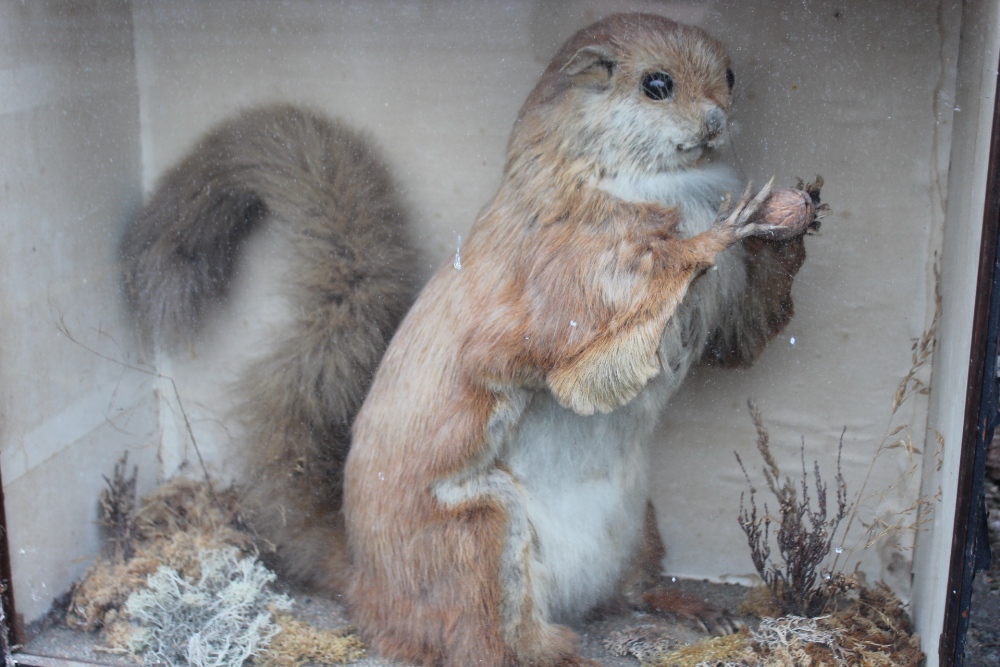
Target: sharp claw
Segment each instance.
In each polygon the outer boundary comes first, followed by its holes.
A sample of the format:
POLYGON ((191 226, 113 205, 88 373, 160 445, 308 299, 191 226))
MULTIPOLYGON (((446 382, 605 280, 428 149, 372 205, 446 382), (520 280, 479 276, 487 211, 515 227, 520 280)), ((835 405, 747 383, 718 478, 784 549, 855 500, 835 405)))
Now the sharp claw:
POLYGON ((747 224, 740 229, 740 233, 741 237, 752 236, 760 236, 764 237, 774 235, 774 230, 771 226, 764 224, 756 224, 747 224))
POLYGON ((755 203, 760 204, 769 197, 772 192, 776 177, 772 176, 768 182, 765 185, 758 193, 754 201, 755 203))
POLYGON ((710 612, 706 613, 693 615, 694 620, 703 631, 715 636, 722 636, 734 634, 739 632, 739 626, 729 613, 725 611, 710 612))
MULTIPOLYGON (((741 226, 745 224, 749 221, 771 194, 775 179, 773 176, 757 194, 754 198, 745 204, 740 214, 739 219, 737 224, 741 226)), ((749 185, 747 193, 749 193, 749 185)))

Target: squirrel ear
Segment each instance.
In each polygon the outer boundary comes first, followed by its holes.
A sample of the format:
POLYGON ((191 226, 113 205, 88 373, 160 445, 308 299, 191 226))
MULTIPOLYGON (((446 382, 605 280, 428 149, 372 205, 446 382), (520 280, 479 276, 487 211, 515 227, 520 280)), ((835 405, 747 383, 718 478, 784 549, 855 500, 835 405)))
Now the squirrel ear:
POLYGON ((615 55, 609 48, 599 45, 591 45, 579 49, 559 71, 572 76, 591 71, 602 79, 602 82, 608 82, 617 64, 617 59, 615 55))

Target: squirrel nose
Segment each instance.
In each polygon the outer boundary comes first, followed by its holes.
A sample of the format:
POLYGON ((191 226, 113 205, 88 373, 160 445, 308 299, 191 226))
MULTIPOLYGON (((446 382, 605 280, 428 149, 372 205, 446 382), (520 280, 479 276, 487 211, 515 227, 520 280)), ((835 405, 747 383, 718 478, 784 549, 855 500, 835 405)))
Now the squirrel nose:
POLYGON ((717 106, 715 106, 708 110, 705 116, 705 126, 706 132, 709 138, 714 137, 721 133, 725 126, 727 118, 725 112, 717 106))

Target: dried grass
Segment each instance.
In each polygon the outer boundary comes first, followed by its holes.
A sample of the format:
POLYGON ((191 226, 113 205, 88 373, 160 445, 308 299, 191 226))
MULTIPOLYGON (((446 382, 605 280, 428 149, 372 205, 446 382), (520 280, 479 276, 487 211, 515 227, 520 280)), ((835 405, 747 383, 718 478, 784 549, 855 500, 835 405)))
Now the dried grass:
POLYGON ((322 630, 295 618, 287 612, 278 612, 273 620, 281 627, 281 631, 272 639, 268 647, 253 662, 261 667, 297 667, 306 663, 327 664, 344 664, 361 659, 366 655, 365 646, 357 636, 344 630, 322 630))
MULTIPOLYGON (((235 527, 239 509, 237 491, 215 491, 209 483, 178 478, 153 491, 136 510, 135 474, 127 475, 127 459, 123 456, 101 496, 99 522, 108 537, 108 548, 73 588, 65 622, 72 628, 84 631, 102 630, 106 652, 137 655, 149 648, 142 643, 150 638, 149 633, 126 608, 131 598, 137 610, 144 605, 155 611, 176 607, 182 600, 166 598, 165 589, 190 589, 206 578, 219 579, 205 570, 205 553, 233 553, 233 562, 240 562, 239 555, 256 556, 251 536, 235 527)), ((274 619, 263 619, 258 608, 244 628, 253 631, 264 630, 257 641, 244 642, 255 654, 253 663, 267 667, 296 667, 305 663, 342 664, 364 657, 364 646, 360 639, 346 630, 332 631, 318 629, 277 608, 270 609, 274 619)), ((200 640, 213 623, 187 619, 184 631, 200 640)), ((220 642, 196 642, 194 660, 204 662, 208 659, 203 650, 220 642)), ((164 654, 166 644, 183 643, 183 632, 156 649, 164 654)), ((172 663, 182 664, 174 645, 172 663)), ((235 637, 248 634, 240 630, 229 633, 235 637)), ((187 603, 199 596, 186 595, 187 603)), ((264 594, 259 600, 267 602, 271 598, 264 594)), ((191 664, 192 655, 182 658, 191 664)))
POLYGON ((237 548, 243 553, 252 553, 253 547, 250 537, 232 526, 237 507, 235 491, 215 493, 206 483, 183 479, 175 480, 161 487, 144 499, 139 510, 132 513, 129 526, 119 519, 130 514, 120 509, 128 505, 115 491, 130 488, 134 498, 134 485, 117 483, 121 470, 117 465, 115 479, 108 481, 109 490, 102 494, 100 524, 116 526, 114 534, 120 536, 72 588, 66 618, 68 627, 84 631, 93 631, 106 626, 108 614, 113 612, 115 618, 131 593, 145 585, 147 578, 163 565, 176 571, 183 577, 194 578, 200 575, 200 553, 207 549, 237 548))
POLYGON ((232 489, 221 492, 214 491, 206 482, 180 478, 159 487, 146 497, 136 517, 136 531, 138 539, 148 541, 160 538, 169 538, 180 532, 225 532, 225 539, 235 539, 249 545, 249 537, 232 528, 232 522, 238 511, 238 493, 232 489))
POLYGON ((868 667, 916 667, 922 663, 924 655, 919 648, 919 637, 913 633, 913 626, 903 605, 887 587, 881 584, 873 588, 860 588, 857 603, 850 608, 839 611, 832 615, 828 621, 831 626, 837 628, 841 635, 840 644, 848 655, 854 658, 846 664, 868 667))
POLYGON ((941 313, 940 270, 936 262, 934 266, 935 287, 934 298, 935 308, 930 325, 911 345, 911 367, 900 381, 891 403, 889 415, 883 435, 879 441, 859 490, 852 501, 839 548, 831 566, 832 571, 837 571, 841 556, 848 558, 858 551, 868 549, 885 539, 919 531, 932 520, 933 509, 941 497, 940 487, 932 495, 921 492, 902 509, 882 514, 876 509, 884 506, 884 501, 891 496, 904 497, 914 480, 918 478, 922 465, 928 465, 933 461, 937 471, 941 470, 944 441, 940 433, 936 433, 936 446, 930 461, 922 461, 923 453, 914 443, 909 424, 899 422, 900 410, 913 396, 926 395, 931 391, 926 383, 936 339, 936 332, 941 313), (903 470, 891 484, 876 491, 869 490, 869 482, 880 461, 894 451, 902 453, 904 460, 903 470), (856 520, 864 529, 864 539, 859 543, 849 547, 846 543, 852 526, 856 520))
POLYGON ((766 585, 760 585, 751 589, 737 607, 737 613, 744 616, 749 616, 758 618, 769 617, 779 617, 782 613, 782 608, 769 589, 766 585))
POLYGON ((757 663, 747 662, 755 657, 750 644, 751 635, 744 627, 738 633, 706 639, 668 652, 643 664, 653 667, 697 667, 701 665, 748 665, 757 663))
MULTIPOLYGON (((755 500, 756 490, 740 457, 735 455, 749 487, 749 502, 741 495, 738 521, 746 536, 755 568, 786 615, 816 616, 831 611, 841 596, 858 585, 856 578, 844 572, 841 558, 849 558, 859 550, 870 548, 881 542, 899 545, 903 534, 913 534, 930 521, 934 505, 940 498, 940 489, 934 496, 920 493, 901 510, 885 511, 886 500, 891 496, 906 497, 920 470, 922 453, 915 445, 908 423, 900 423, 900 409, 914 396, 927 394, 929 389, 925 381, 933 349, 941 308, 941 296, 935 288, 935 311, 930 325, 912 344, 910 369, 900 381, 893 397, 885 430, 876 447, 860 488, 848 503, 846 483, 841 473, 842 432, 838 447, 836 475, 836 512, 827 512, 826 490, 818 463, 814 463, 812 489, 815 505, 810 496, 810 477, 806 470, 803 440, 801 477, 798 483, 783 477, 769 446, 769 436, 756 405, 750 400, 749 407, 757 435, 757 448, 763 460, 763 474, 769 490, 778 502, 777 516, 770 515, 766 503, 760 516, 755 500), (869 485, 876 467, 882 459, 897 451, 905 457, 903 470, 893 482, 878 491, 870 491, 869 485), (848 549, 845 544, 856 521, 864 528, 864 537, 848 549), (774 536, 778 551, 772 559, 770 530, 772 522, 776 525, 774 536), (833 548, 834 535, 844 522, 838 547, 833 548), (827 568, 821 569, 831 550, 835 555, 827 568)), ((934 457, 939 471, 943 439, 938 433, 934 457)), ((939 275, 935 264, 936 284, 939 275)))
POLYGON ((645 664, 654 667, 919 667, 925 656, 919 649, 919 641, 902 604, 886 587, 881 585, 875 588, 859 588, 856 600, 833 614, 814 618, 791 616, 764 619, 755 631, 743 630, 738 634, 701 641, 664 654, 645 664))
POLYGON ((159 566, 159 560, 154 557, 138 557, 127 560, 100 558, 72 588, 70 604, 66 616, 66 624, 73 629, 89 632, 103 628, 108 622, 109 614, 113 619, 132 592, 145 584, 146 580, 159 566))

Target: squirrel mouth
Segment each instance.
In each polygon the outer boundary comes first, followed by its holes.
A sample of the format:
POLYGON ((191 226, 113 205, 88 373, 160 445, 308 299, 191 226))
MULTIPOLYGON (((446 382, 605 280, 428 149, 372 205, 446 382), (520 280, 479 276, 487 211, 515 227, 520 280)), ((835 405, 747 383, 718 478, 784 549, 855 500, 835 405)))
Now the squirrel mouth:
POLYGON ((715 146, 715 142, 707 137, 704 137, 695 142, 686 143, 677 145, 677 152, 682 153, 689 153, 700 152, 704 150, 712 150, 715 146))
POLYGON ((726 115, 717 108, 713 108, 707 115, 698 128, 692 127, 689 141, 677 145, 678 152, 689 153, 699 150, 713 150, 723 143, 725 139, 726 115))
POLYGON ((700 136, 694 141, 678 144, 676 148, 678 153, 692 153, 698 151, 713 150, 721 144, 722 132, 718 133, 707 133, 700 136))

